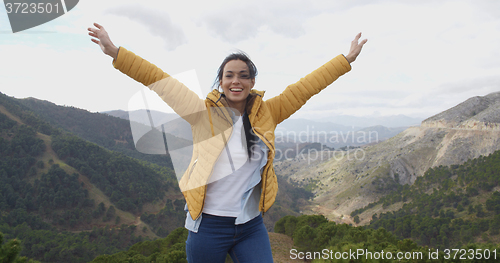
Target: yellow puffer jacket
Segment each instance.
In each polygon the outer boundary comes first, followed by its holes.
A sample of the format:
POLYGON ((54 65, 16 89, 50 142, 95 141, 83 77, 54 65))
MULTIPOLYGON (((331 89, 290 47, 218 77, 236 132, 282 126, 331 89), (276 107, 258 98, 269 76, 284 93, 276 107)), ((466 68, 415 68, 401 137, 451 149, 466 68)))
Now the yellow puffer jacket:
MULTIPOLYGON (((117 58, 113 62, 114 67, 153 90, 178 114, 191 124, 193 139, 193 155, 187 170, 183 174, 179 184, 187 203, 192 219, 196 220, 202 213, 206 191, 206 185, 212 173, 215 164, 231 135, 232 122, 226 109, 227 103, 223 94, 216 90, 208 94, 205 100, 201 99, 184 85, 154 65, 122 47, 120 47, 117 58)), ((294 84, 288 86, 279 96, 263 101, 264 91, 252 90, 247 101, 246 111, 255 134, 266 144, 269 149, 268 159, 262 173, 262 187, 259 210, 265 212, 271 207, 275 200, 278 190, 277 179, 273 167, 273 162, 275 154, 275 127, 303 106, 309 98, 318 93, 351 69, 350 65, 343 55, 339 55, 294 84)))

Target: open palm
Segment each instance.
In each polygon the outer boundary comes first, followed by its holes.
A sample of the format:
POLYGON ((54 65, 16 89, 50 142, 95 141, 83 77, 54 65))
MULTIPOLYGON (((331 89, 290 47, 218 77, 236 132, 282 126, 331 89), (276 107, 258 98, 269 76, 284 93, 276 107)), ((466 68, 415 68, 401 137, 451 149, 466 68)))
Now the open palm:
POLYGON ((100 25, 96 23, 94 23, 95 28, 88 28, 89 34, 90 36, 95 37, 90 40, 92 41, 100 46, 101 50, 106 54, 114 58, 116 57, 118 49, 112 42, 108 34, 104 28, 100 25))

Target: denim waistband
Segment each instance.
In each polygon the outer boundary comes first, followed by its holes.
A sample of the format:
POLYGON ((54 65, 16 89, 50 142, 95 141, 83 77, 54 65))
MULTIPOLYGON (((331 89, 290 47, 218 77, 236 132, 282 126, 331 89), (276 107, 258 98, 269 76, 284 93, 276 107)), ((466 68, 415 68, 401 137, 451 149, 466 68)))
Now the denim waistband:
MULTIPOLYGON (((220 216, 203 213, 202 214, 202 223, 205 224, 215 224, 220 225, 235 226, 236 217, 230 217, 220 216)), ((249 221, 245 223, 240 225, 241 226, 249 225, 258 224, 263 221, 262 217, 259 213, 259 215, 255 217, 249 221)))
POLYGON ((216 222, 232 224, 233 226, 235 223, 236 217, 230 217, 220 216, 203 213, 202 214, 202 220, 208 220, 216 222))

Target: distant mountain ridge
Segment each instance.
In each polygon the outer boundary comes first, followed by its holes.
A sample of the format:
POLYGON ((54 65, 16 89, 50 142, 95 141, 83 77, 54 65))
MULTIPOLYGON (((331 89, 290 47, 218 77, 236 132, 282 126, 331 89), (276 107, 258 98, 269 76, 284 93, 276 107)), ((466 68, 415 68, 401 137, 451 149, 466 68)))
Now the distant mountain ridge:
MULTIPOLYGON (((295 143, 321 143, 328 147, 340 148, 346 146, 360 146, 385 140, 394 136, 407 128, 399 126, 395 127, 385 127, 381 125, 377 125, 369 127, 363 126, 348 126, 327 121, 319 121, 307 119, 295 119, 291 118, 284 121, 277 126, 275 133, 277 144, 283 141, 295 143), (371 139, 359 138, 365 136, 369 133, 373 133, 375 137, 371 139)), ((168 123, 165 127, 167 132, 184 139, 191 140, 191 132, 189 124, 185 122, 176 114, 162 112, 152 110, 148 111, 155 126, 168 123)), ((127 120, 130 120, 130 116, 140 116, 139 112, 145 110, 138 110, 129 112, 122 110, 115 110, 102 113, 127 120)), ((151 125, 150 119, 143 116, 134 118, 131 120, 146 125, 151 125)))
POLYGON ((353 127, 367 128, 365 127, 377 126, 379 125, 392 128, 401 127, 418 126, 422 120, 422 118, 418 118, 406 116, 407 115, 397 114, 399 115, 381 116, 362 116, 340 115, 334 115, 317 119, 313 117, 311 119, 315 121, 324 122, 330 122, 339 124, 350 127, 355 126, 353 127))
MULTIPOLYGON (((151 114, 153 122, 156 124, 169 122, 170 121, 175 119, 178 118, 178 115, 173 113, 167 113, 153 110, 149 110, 150 115, 151 114)), ((142 110, 127 111, 121 110, 111 110, 113 111, 109 111, 101 112, 101 113, 116 117, 127 120, 130 120, 129 115, 130 117, 130 113, 135 114, 133 113, 140 111, 144 111, 142 110)), ((149 120, 150 119, 141 119, 140 123, 148 125, 150 125, 149 120)))
POLYGON ((483 96, 479 96, 473 97, 461 103, 456 106, 431 117, 422 122, 422 126, 428 127, 445 128, 459 128, 482 129, 496 129, 500 130, 500 91, 483 96))
MULTIPOLYGON (((309 122, 319 128, 333 130, 344 131, 361 129, 374 126, 384 126, 390 128, 417 126, 421 123, 422 118, 415 118, 399 114, 400 115, 382 116, 362 116, 340 115, 336 115, 320 118, 316 118, 313 116, 306 118, 292 116, 283 123, 288 122, 288 125, 294 125, 294 123, 305 121, 309 122)), ((162 123, 170 121, 178 117, 176 114, 150 110, 152 116, 155 123, 162 123)), ((102 113, 128 120, 129 118, 129 111, 121 110, 113 110, 111 111, 100 112, 102 113)), ((130 112, 136 112, 136 110, 130 112)))

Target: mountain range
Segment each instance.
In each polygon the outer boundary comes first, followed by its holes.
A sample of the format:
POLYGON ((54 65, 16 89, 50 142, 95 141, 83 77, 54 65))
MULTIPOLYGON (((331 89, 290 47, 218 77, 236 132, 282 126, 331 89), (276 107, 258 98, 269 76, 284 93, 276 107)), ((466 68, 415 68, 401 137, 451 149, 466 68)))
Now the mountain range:
POLYGON ((450 109, 423 120, 419 125, 414 125, 416 120, 402 116, 412 127, 392 127, 376 126, 363 128, 336 124, 332 122, 303 119, 288 119, 277 127, 276 147, 279 152, 284 153, 288 150, 291 155, 286 158, 276 157, 275 168, 276 172, 291 183, 314 190, 314 205, 302 208, 304 213, 320 213, 332 220, 342 222, 342 217, 377 200, 387 192, 392 191, 396 185, 412 184, 430 168, 442 165, 446 166, 460 164, 468 160, 492 153, 500 148, 500 91, 481 97, 473 97, 450 109))
POLYGON ((398 115, 382 116, 377 115, 369 116, 362 116, 340 115, 333 115, 325 117, 317 118, 313 116, 307 119, 313 120, 319 122, 328 122, 340 124, 349 127, 356 127, 365 128, 373 126, 383 126, 391 128, 401 127, 418 126, 422 120, 422 118, 418 118, 406 116, 407 115, 397 114, 398 115))
POLYGON ((461 164, 470 159, 488 155, 500 149, 500 91, 481 97, 474 97, 467 100, 450 109, 422 121, 421 125, 410 127, 393 137, 379 143, 345 151, 329 151, 315 152, 289 160, 283 160, 275 165, 276 173, 294 183, 314 189, 314 205, 302 208, 304 213, 322 214, 331 220, 342 222, 344 218, 352 212, 380 199, 381 197, 397 188, 397 185, 412 184, 430 168, 434 167, 456 165, 461 164))
MULTIPOLYGON (((307 119, 303 118, 296 118, 292 116, 281 124, 289 122, 291 126, 298 121, 302 121, 306 120, 317 127, 322 127, 321 129, 344 131, 357 130, 374 126, 384 126, 390 128, 418 126, 423 119, 411 117, 399 114, 400 115, 382 116, 362 116, 340 115, 334 115, 326 117, 318 118, 311 116, 307 119)), ((178 117, 176 114, 150 110, 154 123, 165 123, 178 117)), ((138 110, 133 111, 115 110, 102 112, 102 113, 128 120, 130 113, 137 112, 138 110)), ((147 119, 144 124, 150 124, 147 119)))
MULTIPOLYGON (((176 183, 168 153, 152 155, 137 151, 130 122, 150 130, 159 123, 171 123, 166 132, 176 142, 183 143, 191 139, 186 134, 191 131, 177 116, 150 112, 151 119, 142 119, 143 123, 134 123, 141 118, 128 119, 133 113, 118 111, 101 114, 71 107, 65 107, 37 99, 16 99, 0 94, 0 195, 0 230, 7 239, 18 238, 23 240, 25 255, 49 262, 83 262, 99 254, 115 253, 144 238, 156 238, 165 236, 177 227, 182 226, 184 201, 176 183)), ((450 109, 422 121, 419 126, 404 127, 360 126, 356 127, 303 119, 299 120, 290 119, 278 126, 277 148, 283 152, 294 147, 292 156, 277 158, 274 165, 280 186, 276 202, 264 218, 267 229, 272 231, 275 222, 286 216, 304 214, 321 214, 332 221, 356 224, 358 220, 349 215, 363 213, 360 224, 369 224, 376 213, 404 208, 404 201, 382 209, 379 201, 401 190, 404 185, 414 185, 423 174, 431 175, 442 167, 456 167, 469 160, 490 154, 500 149, 500 92, 481 97, 474 97, 450 109), (365 209, 378 202, 377 210, 365 209)), ((472 196, 476 195, 472 186, 462 190, 456 183, 457 193, 466 192, 472 196)), ((430 237, 418 237, 426 244, 432 244, 430 237)), ((491 193, 485 192, 489 196, 481 196, 476 202, 490 198, 491 193)), ((437 188, 447 188, 437 181, 437 188)), ((387 224, 381 217, 377 224, 387 224)), ((479 214, 481 207, 471 208, 479 214)))
MULTIPOLYGON (((357 126, 349 126, 328 121, 318 121, 307 119, 287 119, 278 125, 275 132, 276 142, 278 144, 282 143, 295 145, 305 143, 320 143, 331 148, 339 148, 347 146, 359 146, 374 143, 385 140, 394 136, 408 127, 406 126, 386 127, 376 123, 389 123, 395 120, 403 119, 407 121, 401 121, 399 125, 415 123, 414 119, 404 116, 395 116, 381 117, 375 120, 369 118, 364 118, 351 116, 345 116, 344 122, 351 118, 365 125, 357 126), (371 123, 376 124, 373 126, 366 126, 367 123, 371 123), (370 122, 362 122, 367 119, 370 119, 370 122)), ((187 140, 191 140, 191 130, 189 124, 177 115, 173 113, 167 113, 151 110, 139 110, 131 111, 115 110, 102 113, 145 125, 157 127, 160 132, 161 130, 160 124, 164 124, 165 132, 187 140)))

